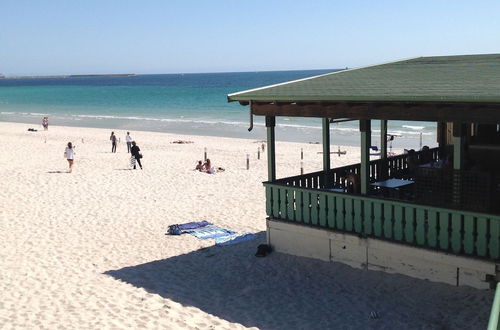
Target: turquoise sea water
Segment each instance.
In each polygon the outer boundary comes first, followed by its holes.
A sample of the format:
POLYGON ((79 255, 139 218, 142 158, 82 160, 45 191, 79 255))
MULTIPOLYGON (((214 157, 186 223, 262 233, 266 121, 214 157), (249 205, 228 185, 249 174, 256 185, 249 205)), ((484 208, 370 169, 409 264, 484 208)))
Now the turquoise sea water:
MULTIPOLYGON (((227 94, 243 90, 321 74, 336 70, 307 70, 300 71, 188 74, 142 75, 113 77, 109 76, 17 79, 0 79, 0 120, 39 125, 43 116, 49 116, 51 125, 84 126, 116 129, 158 131, 172 133, 236 137, 260 140, 266 138, 263 117, 255 117, 253 132, 248 132, 249 120, 248 107, 244 107, 235 102, 227 103, 227 94)), ((279 140, 306 142, 321 141, 321 123, 320 119, 286 117, 277 119, 277 136, 279 140)), ((419 147, 421 135, 423 144, 435 145, 435 123, 417 122, 395 122, 389 122, 389 131, 402 136, 395 139, 394 147, 415 148, 419 147)), ((354 121, 332 125, 332 144, 351 145, 359 145, 358 123, 354 121)), ((378 122, 373 122, 374 133, 373 144, 378 144, 378 122)))

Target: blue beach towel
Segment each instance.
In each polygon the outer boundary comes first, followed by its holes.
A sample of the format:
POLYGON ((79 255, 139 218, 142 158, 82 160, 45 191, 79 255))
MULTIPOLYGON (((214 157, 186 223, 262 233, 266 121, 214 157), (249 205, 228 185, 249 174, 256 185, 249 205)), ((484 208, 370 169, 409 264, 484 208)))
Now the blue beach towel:
POLYGON ((215 243, 216 241, 216 245, 221 246, 231 245, 239 243, 246 241, 252 240, 258 237, 257 236, 257 235, 250 233, 239 234, 235 234, 222 237, 216 238, 215 243))
POLYGON ((200 239, 209 239, 227 236, 230 235, 235 234, 235 232, 226 229, 211 225, 209 225, 204 227, 187 231, 186 232, 200 239))

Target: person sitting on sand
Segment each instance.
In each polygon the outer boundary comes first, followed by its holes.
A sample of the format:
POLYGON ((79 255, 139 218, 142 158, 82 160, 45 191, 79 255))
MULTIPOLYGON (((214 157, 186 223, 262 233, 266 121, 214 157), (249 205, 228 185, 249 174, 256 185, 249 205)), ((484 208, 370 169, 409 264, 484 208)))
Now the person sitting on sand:
POLYGON ((204 170, 204 167, 201 160, 199 160, 197 166, 196 164, 195 170, 201 171, 200 172, 204 170))
POLYGON ((210 159, 207 158, 206 162, 203 165, 203 171, 210 174, 214 173, 214 171, 211 166, 211 162, 210 159))

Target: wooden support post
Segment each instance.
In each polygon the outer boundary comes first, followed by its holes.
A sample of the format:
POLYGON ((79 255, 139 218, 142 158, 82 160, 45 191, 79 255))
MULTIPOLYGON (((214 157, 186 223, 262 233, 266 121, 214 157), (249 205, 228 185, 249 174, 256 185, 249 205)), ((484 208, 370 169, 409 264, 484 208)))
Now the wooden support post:
POLYGON ((268 169, 268 181, 274 181, 276 178, 276 174, 275 151, 275 116, 265 116, 266 120, 267 136, 267 147, 268 169))
POLYGON ((323 157, 323 161, 324 179, 323 181, 324 187, 331 187, 331 182, 333 178, 329 178, 328 173, 330 169, 331 164, 330 151, 330 122, 328 118, 322 118, 322 129, 323 157))
POLYGON ((382 159, 387 158, 387 125, 388 121, 386 120, 381 120, 380 125, 380 151, 380 158, 382 159))
POLYGON ((323 168, 326 173, 330 168, 330 131, 329 126, 330 128, 330 123, 328 118, 323 118, 322 121, 322 128, 323 156, 323 168))
POLYGON ((455 170, 453 174, 453 195, 452 199, 454 204, 459 205, 461 204, 462 182, 462 173, 461 173, 464 169, 464 135, 466 130, 463 124, 459 122, 453 122, 453 169, 455 170))
POLYGON ((360 120, 361 144, 361 161, 360 176, 361 190, 361 194, 366 195, 369 190, 370 169, 369 165, 370 159, 371 133, 371 120, 360 120))
POLYGON ((463 124, 458 122, 454 122, 453 125, 453 168, 456 170, 462 170, 464 161, 464 140, 465 128, 463 124))

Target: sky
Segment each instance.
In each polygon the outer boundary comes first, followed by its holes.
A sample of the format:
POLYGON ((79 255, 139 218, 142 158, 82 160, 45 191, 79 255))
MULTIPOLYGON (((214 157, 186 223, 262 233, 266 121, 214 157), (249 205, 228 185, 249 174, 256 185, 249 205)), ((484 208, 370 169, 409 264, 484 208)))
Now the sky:
POLYGON ((0 0, 0 73, 7 76, 112 73, 141 73, 145 74, 168 73, 223 72, 351 68, 422 56, 500 53, 500 1, 425 0, 419 1, 357 1, 317 0, 299 1, 255 0, 249 1, 227 0, 80 0, 0 0))

